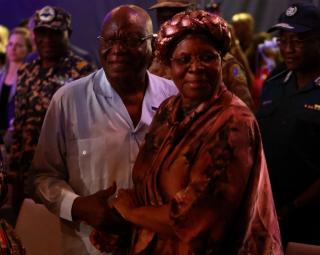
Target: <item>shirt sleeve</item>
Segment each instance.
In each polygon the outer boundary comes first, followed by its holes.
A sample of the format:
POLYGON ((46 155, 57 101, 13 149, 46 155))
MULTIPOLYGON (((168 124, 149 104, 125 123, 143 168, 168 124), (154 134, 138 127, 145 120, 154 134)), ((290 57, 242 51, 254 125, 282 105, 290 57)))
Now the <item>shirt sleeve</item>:
POLYGON ((223 61, 223 80, 228 89, 241 99, 252 111, 253 107, 253 102, 249 88, 248 84, 248 80, 245 74, 244 68, 242 67, 236 59, 232 58, 228 59, 223 61))
POLYGON ((15 98, 15 115, 14 119, 13 124, 12 144, 10 150, 10 157, 9 162, 10 166, 10 170, 16 171, 20 170, 18 168, 21 164, 21 152, 23 151, 23 147, 22 132, 25 125, 27 114, 28 99, 25 95, 28 90, 28 86, 24 72, 19 72, 18 75, 17 88, 15 98))
POLYGON ((32 165, 31 173, 28 179, 30 189, 29 193, 33 196, 35 200, 45 204, 47 208, 55 214, 67 220, 72 220, 71 211, 74 199, 78 196, 72 189, 68 183, 68 172, 65 158, 66 156, 65 127, 64 116, 60 93, 56 93, 50 104, 44 121, 32 165))

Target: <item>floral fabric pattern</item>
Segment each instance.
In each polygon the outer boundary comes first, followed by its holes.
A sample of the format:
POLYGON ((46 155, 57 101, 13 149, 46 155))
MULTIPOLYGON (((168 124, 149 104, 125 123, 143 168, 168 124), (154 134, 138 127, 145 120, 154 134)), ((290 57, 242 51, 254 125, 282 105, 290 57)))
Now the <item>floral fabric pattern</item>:
POLYGON ((153 121, 151 127, 139 154, 133 172, 133 178, 135 186, 135 196, 138 206, 158 206, 169 203, 171 208, 170 216, 172 223, 172 228, 176 234, 176 238, 167 238, 142 228, 136 228, 133 243, 134 254, 166 254, 170 255, 199 254, 254 254, 259 255, 274 254, 283 254, 276 214, 258 127, 255 119, 251 112, 238 98, 233 96, 222 84, 219 93, 208 101, 201 104, 194 110, 186 115, 182 115, 182 98, 178 96, 170 98, 162 104, 153 121))

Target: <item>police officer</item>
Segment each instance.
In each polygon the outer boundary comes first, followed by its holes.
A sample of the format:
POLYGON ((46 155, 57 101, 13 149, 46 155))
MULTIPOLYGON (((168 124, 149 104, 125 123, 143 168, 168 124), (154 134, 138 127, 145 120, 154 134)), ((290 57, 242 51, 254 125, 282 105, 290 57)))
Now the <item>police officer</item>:
POLYGON ((320 128, 320 11, 316 6, 305 3, 297 3, 292 5, 280 16, 277 24, 268 31, 278 31, 279 35, 278 39, 280 50, 287 68, 266 81, 259 110, 257 116, 260 126, 276 205, 284 246, 289 241, 316 244, 320 245, 320 158, 319 154, 320 128))

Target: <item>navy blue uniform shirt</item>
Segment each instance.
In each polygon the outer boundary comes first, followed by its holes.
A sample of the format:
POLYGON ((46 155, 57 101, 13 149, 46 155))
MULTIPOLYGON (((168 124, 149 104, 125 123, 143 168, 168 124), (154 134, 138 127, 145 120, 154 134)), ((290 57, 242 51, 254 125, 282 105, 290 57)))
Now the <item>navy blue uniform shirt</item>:
POLYGON ((271 179, 275 193, 283 191, 288 194, 276 194, 276 202, 283 204, 283 200, 294 199, 317 178, 320 178, 320 79, 316 82, 311 82, 305 86, 303 90, 298 90, 295 75, 291 72, 286 71, 270 79, 266 83, 262 96, 261 105, 257 115, 260 126, 271 179))
MULTIPOLYGON (((320 77, 314 81, 308 83, 303 89, 299 90, 298 89, 295 73, 286 70, 279 74, 274 76, 267 80, 263 91, 260 109, 257 113, 257 118, 259 123, 271 181, 276 207, 280 208, 286 204, 291 203, 303 192, 318 179, 320 178, 320 77)), ((300 212, 299 220, 306 217, 310 219, 310 223, 320 227, 320 207, 319 205, 300 212)), ((310 224, 300 222, 306 226, 310 224)), ((319 233, 319 244, 320 242, 320 231, 319 233)))

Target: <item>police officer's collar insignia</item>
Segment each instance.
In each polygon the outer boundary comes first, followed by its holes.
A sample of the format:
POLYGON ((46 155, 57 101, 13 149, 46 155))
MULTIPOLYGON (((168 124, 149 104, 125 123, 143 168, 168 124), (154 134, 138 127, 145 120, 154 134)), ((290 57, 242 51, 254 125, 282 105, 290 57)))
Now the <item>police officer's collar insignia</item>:
POLYGON ((320 76, 314 80, 315 85, 319 87, 320 87, 320 76))
POLYGON ((53 20, 55 16, 55 10, 51 7, 47 6, 49 7, 44 7, 41 11, 40 9, 39 16, 40 20, 45 22, 49 22, 53 20))
POLYGON ((262 106, 264 106, 272 104, 272 100, 266 100, 262 102, 262 106))
POLYGON ((290 17, 295 15, 297 11, 298 10, 296 6, 292 6, 287 9, 285 15, 286 13, 286 16, 290 17))
POLYGON ((311 110, 313 110, 320 111, 320 104, 306 104, 305 103, 304 108, 311 110))
POLYGON ((290 78, 292 74, 292 71, 288 72, 288 73, 285 78, 283 82, 286 83, 290 78))

